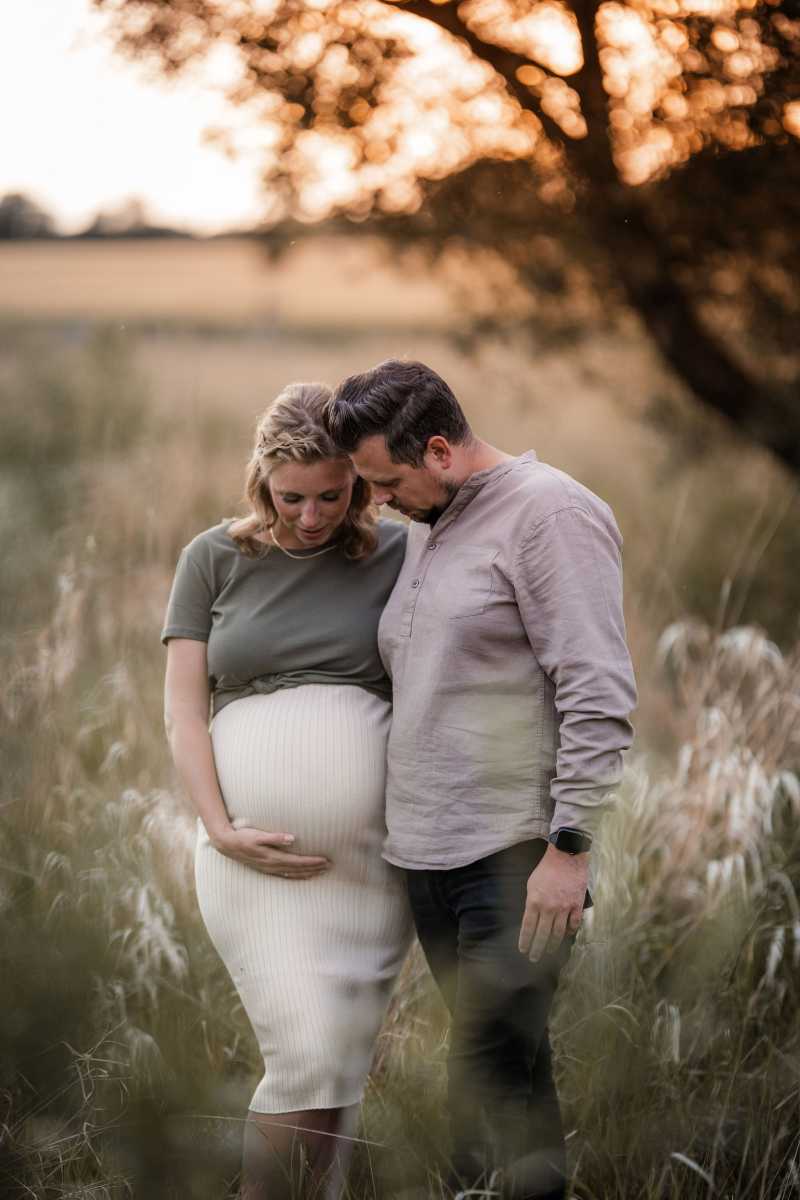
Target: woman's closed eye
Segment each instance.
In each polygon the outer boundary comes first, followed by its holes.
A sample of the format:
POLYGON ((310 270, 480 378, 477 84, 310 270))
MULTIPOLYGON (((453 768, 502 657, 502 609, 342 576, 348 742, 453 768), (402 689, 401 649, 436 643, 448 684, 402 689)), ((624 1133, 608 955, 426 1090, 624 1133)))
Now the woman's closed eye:
MULTIPOLYGON (((320 494, 319 499, 324 502, 333 503, 338 501, 342 495, 342 491, 333 491, 320 494)), ((297 504, 306 498, 302 495, 291 493, 281 494, 282 501, 287 504, 297 504)))

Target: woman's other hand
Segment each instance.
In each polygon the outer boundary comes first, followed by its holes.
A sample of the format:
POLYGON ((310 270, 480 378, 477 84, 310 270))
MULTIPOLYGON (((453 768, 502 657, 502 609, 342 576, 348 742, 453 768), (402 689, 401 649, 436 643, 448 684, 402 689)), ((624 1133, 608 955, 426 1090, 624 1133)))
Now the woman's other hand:
POLYGON ((293 880, 313 878, 325 872, 331 865, 329 860, 323 856, 300 855, 288 849, 293 839, 291 835, 267 832, 251 827, 231 827, 215 834, 211 842, 219 852, 236 861, 267 874, 274 875, 293 880))

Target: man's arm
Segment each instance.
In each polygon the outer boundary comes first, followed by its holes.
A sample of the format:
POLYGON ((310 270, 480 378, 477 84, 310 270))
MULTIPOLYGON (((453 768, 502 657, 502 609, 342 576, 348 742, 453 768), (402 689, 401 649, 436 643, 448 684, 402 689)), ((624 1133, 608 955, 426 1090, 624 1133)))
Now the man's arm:
MULTIPOLYGON (((556 709, 560 719, 556 771, 550 787, 554 808, 551 832, 570 827, 593 835, 622 772, 622 753, 633 740, 629 716, 636 703, 635 683, 626 641, 622 605, 621 538, 611 516, 575 505, 562 508, 539 522, 522 542, 515 562, 515 587, 521 618, 536 657, 554 687, 556 709)), ((588 874, 588 853, 570 855, 550 845, 529 881, 527 907, 520 934, 520 950, 534 959, 557 947, 567 929, 575 930, 580 922, 588 874)))

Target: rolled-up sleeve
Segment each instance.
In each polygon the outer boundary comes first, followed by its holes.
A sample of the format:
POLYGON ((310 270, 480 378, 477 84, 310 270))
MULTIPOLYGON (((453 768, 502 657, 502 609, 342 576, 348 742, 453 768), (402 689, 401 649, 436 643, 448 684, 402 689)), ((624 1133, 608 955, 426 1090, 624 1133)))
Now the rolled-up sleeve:
POLYGON ((550 831, 569 826, 594 833, 622 774, 622 752, 630 746, 633 734, 630 717, 636 703, 636 686, 625 634, 622 598, 621 537, 609 509, 607 518, 576 506, 562 508, 539 522, 523 540, 516 558, 514 583, 521 618, 535 656, 554 688, 554 700, 560 723, 556 767, 550 790, 555 808, 550 831))

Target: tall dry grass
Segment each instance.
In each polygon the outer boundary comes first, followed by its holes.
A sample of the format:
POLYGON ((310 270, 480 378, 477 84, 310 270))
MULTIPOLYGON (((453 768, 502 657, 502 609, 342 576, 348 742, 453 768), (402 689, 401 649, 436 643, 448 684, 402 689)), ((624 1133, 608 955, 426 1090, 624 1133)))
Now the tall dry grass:
MULTIPOLYGON (((187 388, 163 343, 131 355, 128 342, 106 332, 85 345, 36 349, 5 377, 3 486, 12 503, 0 530, 7 569, 2 585, 4 769, 0 847, 4 993, 0 1019, 0 1094, 3 1132, 0 1192, 4 1197, 213 1198, 235 1194, 239 1124, 259 1067, 256 1047, 236 995, 199 922, 191 884, 192 818, 174 785, 161 730, 161 656, 157 635, 174 558, 191 533, 229 512, 238 490, 251 417, 263 402, 258 353, 233 394, 187 388), (177 373, 164 391, 168 361, 177 373)), ((632 480, 616 480, 615 505, 628 538, 631 627, 643 680, 645 731, 603 838, 599 892, 561 988, 553 1037, 574 1170, 573 1193, 582 1199, 781 1200, 798 1194, 798 962, 800 958, 800 811, 797 652, 746 625, 676 618, 696 567, 672 543, 669 586, 654 587, 653 531, 665 527, 661 508, 686 486, 664 472, 656 497, 641 487, 647 464, 633 454, 632 480)), ((351 1186, 358 1200, 405 1194, 442 1200, 446 1139, 443 1111, 444 1016, 418 956, 408 962, 379 1044, 351 1186)), ((728 453, 697 468, 697 503, 672 514, 672 526, 699 545, 722 506, 712 492, 726 479, 725 505, 747 511, 761 464, 732 473, 728 453)), ((468 401, 500 442, 527 441, 531 419, 515 399, 481 411, 481 390, 511 368, 491 358, 468 401)), ((333 376, 378 349, 371 341, 343 348, 297 343, 269 366, 276 376, 303 352, 304 374, 333 376)), ((554 427, 549 458, 568 463, 577 454, 601 491, 603 462, 566 435, 560 452, 554 427)), ((645 456, 652 431, 618 423, 612 439, 622 461, 621 438, 645 456)), ((466 382, 471 368, 441 345, 436 351, 466 382)), ((220 385, 238 376, 218 365, 220 385)), ((717 550, 708 540, 708 574, 717 550)))
POLYGON ((800 1063, 798 890, 800 886, 800 728, 797 722, 799 651, 785 656, 756 629, 741 626, 717 634, 697 622, 680 622, 666 631, 659 646, 685 732, 669 772, 653 774, 641 753, 631 766, 619 808, 607 826, 602 848, 602 881, 588 931, 577 952, 559 1011, 556 1045, 562 1053, 565 1098, 575 1126, 575 1192, 581 1196, 757 1197, 761 1200, 793 1196, 798 1193, 798 1067, 800 1063))

